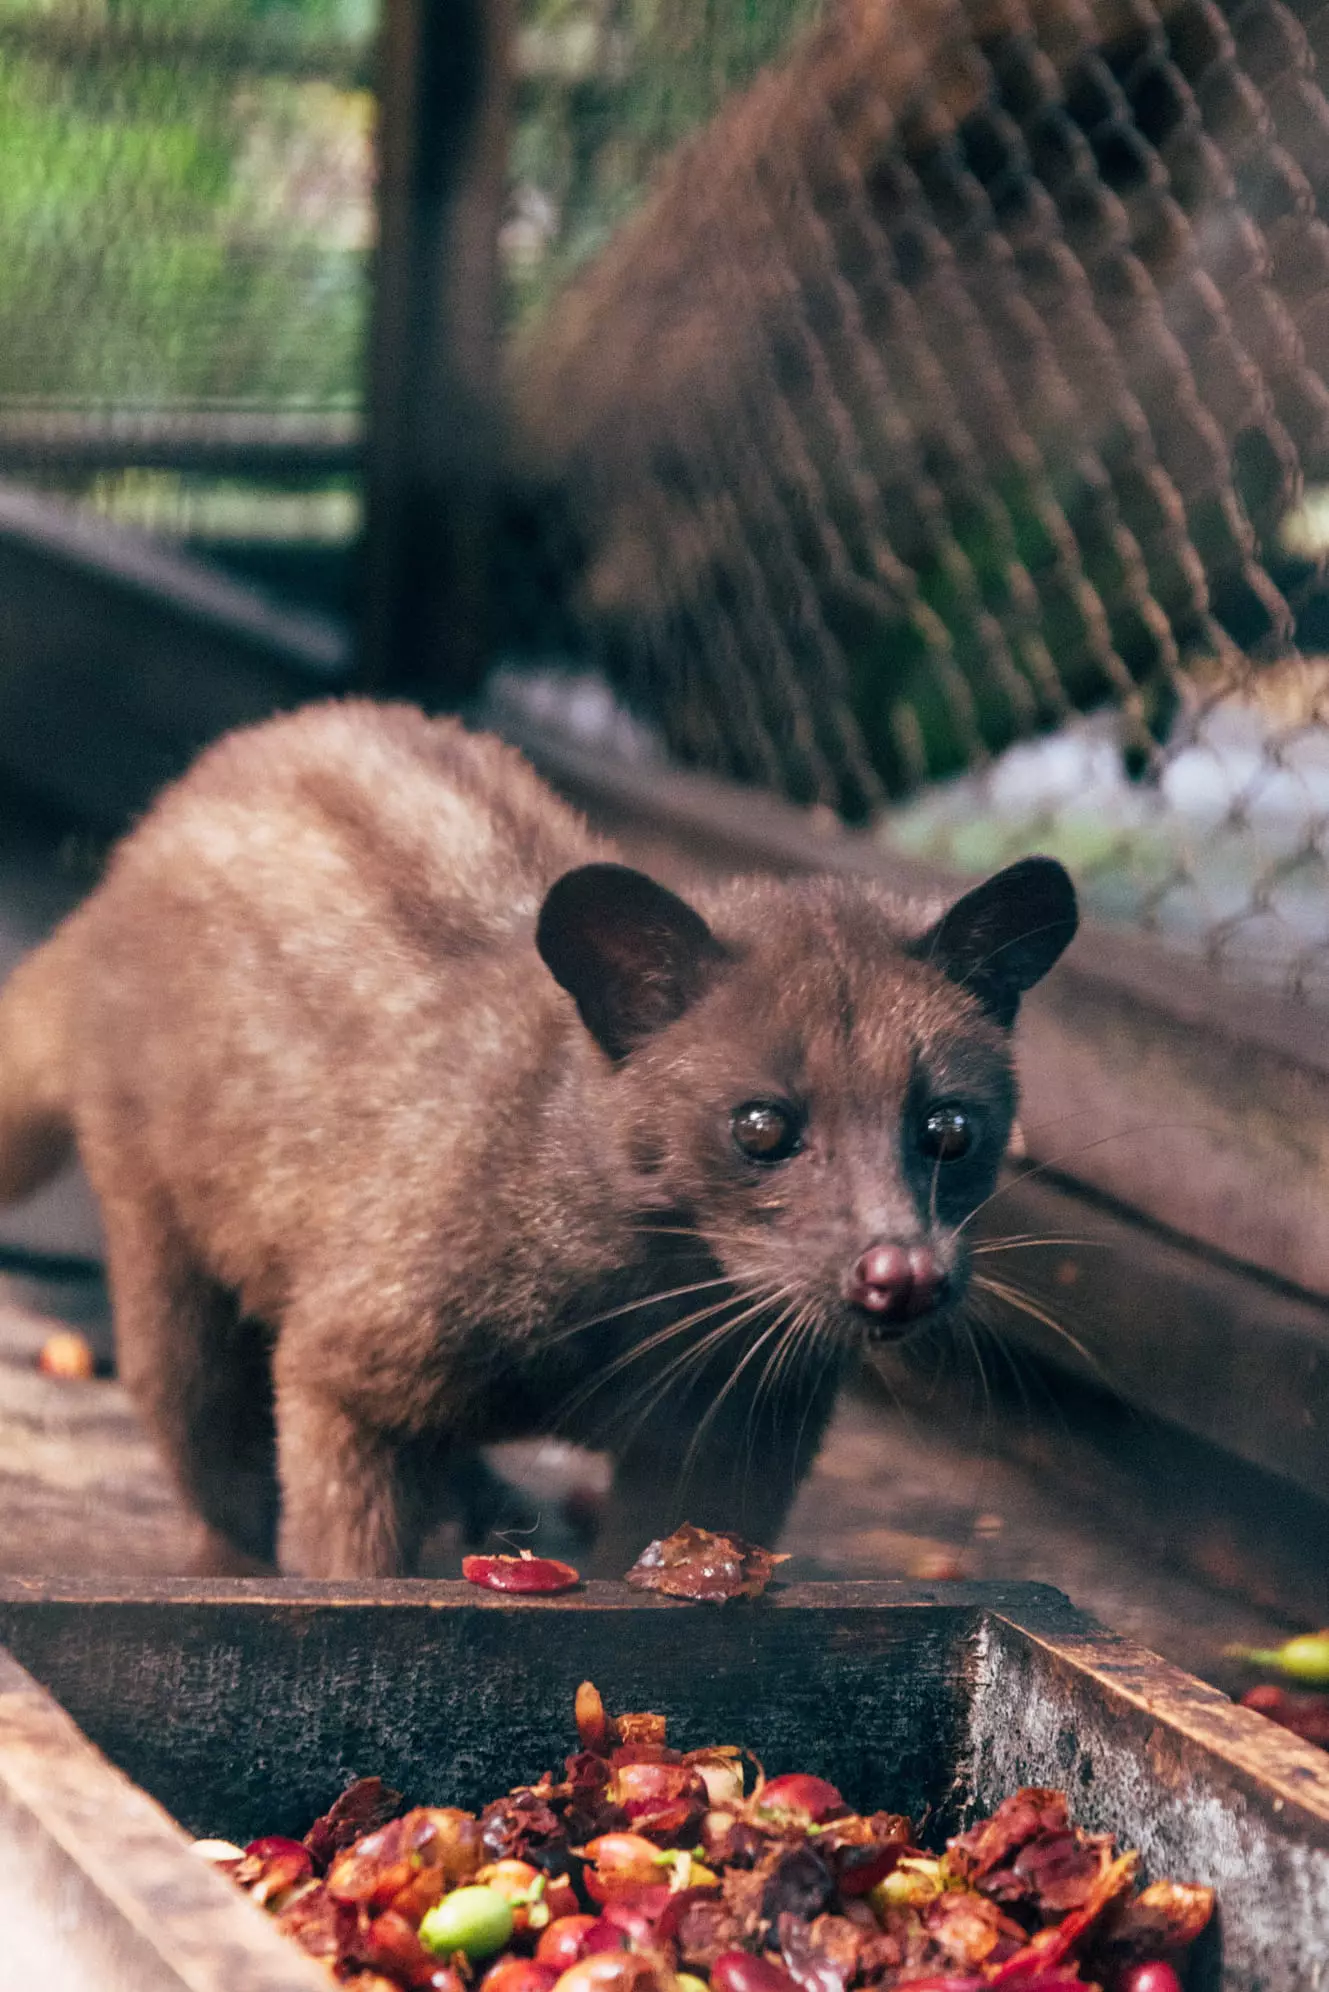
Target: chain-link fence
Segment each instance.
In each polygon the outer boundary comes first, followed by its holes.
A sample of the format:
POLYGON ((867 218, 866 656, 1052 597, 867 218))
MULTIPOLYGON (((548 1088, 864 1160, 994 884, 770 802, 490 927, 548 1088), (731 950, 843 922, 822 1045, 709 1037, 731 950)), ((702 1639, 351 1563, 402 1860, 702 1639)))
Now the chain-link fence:
MULTIPOLYGON (((879 827, 882 840, 975 870, 1035 845, 1064 853, 1094 904, 1294 990, 1329 989, 1329 391, 1329 106, 1318 79, 1329 8, 1265 0, 565 0, 519 0, 505 226, 513 489, 497 591, 509 653, 591 661, 678 757, 879 827)), ((0 468, 342 605, 360 507, 358 464, 372 223, 372 0, 0 0, 0 468)))
MULTIPOLYGON (((592 650, 610 680, 680 756, 858 820, 880 817, 882 837, 974 869, 1032 845, 1064 851, 1103 911, 1157 923, 1192 946, 1299 990, 1329 984, 1329 669, 1318 658, 1329 624, 1323 576, 1329 521, 1317 487, 1329 484, 1329 110, 1318 76, 1329 13, 1314 3, 1130 0, 839 0, 668 159, 644 202, 548 311, 531 313, 513 358, 518 434, 531 487, 547 498, 541 582, 559 601, 552 641, 592 650)), ((564 194, 549 174, 519 198, 556 240, 564 194)), ((706 33, 675 58, 705 70, 706 33)))
POLYGON ((314 564, 331 549, 343 555, 359 523, 354 469, 372 228, 370 58, 374 0, 192 0, 0 0, 0 469, 125 521, 222 553, 303 547, 314 564))

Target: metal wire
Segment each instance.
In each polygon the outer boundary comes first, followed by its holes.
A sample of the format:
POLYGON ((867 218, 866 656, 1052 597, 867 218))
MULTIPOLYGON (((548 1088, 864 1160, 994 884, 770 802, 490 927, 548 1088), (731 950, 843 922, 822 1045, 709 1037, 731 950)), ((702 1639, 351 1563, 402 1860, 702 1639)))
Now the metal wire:
POLYGON ((371 150, 373 108, 367 82, 375 10, 372 0, 309 0, 276 9, 251 0, 126 0, 93 9, 73 0, 0 0, 0 471, 134 510, 149 498, 158 517, 173 477, 247 478, 262 483, 345 476, 354 454, 372 227, 371 150))
POLYGON ((975 867, 1037 844, 1064 851, 1102 910, 1160 926, 1213 961, 1303 993, 1329 991, 1329 680, 1316 655, 1329 630, 1329 506, 1314 507, 1329 473, 1329 107, 1319 75, 1329 48, 1329 7, 1206 0, 842 0, 666 159, 642 205, 513 348, 514 424, 528 489, 558 511, 561 554, 549 573, 576 637, 680 756, 880 826, 883 838, 975 867))

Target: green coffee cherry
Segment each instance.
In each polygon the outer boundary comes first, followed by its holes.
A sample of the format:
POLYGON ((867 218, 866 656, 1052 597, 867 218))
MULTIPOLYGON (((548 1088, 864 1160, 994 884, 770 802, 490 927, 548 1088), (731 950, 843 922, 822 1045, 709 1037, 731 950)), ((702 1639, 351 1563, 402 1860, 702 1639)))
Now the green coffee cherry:
POLYGON ((710 1988, 705 1981, 690 1973, 683 1972, 675 1975, 675 1984, 678 1992, 710 1992, 710 1988))
POLYGON ((1241 1659, 1253 1665, 1275 1669, 1292 1678, 1316 1685, 1329 1685, 1329 1631, 1293 1637, 1277 1649, 1234 1647, 1227 1649, 1230 1656, 1241 1659))
POLYGON ((948 1877, 941 1859, 921 1856, 903 1858, 897 1866, 868 1892, 868 1901, 880 1916, 889 1910, 909 1906, 922 1906, 934 1900, 948 1886, 948 1877))
POLYGON ((427 1912, 419 1927, 419 1939, 435 1955, 450 1957, 460 1950, 471 1960, 484 1959, 499 1951, 512 1937, 514 1922, 511 1906, 496 1890, 481 1884, 457 1888, 427 1912))

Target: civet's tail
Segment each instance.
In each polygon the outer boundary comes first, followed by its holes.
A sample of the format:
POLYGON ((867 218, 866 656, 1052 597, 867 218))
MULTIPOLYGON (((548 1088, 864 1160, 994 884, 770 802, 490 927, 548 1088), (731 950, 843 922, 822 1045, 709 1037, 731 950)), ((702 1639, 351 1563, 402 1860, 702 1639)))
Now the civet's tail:
POLYGON ((64 923, 47 943, 23 960, 0 991, 0 1203, 16 1200, 36 1189, 57 1172, 72 1153, 73 1136, 68 1097, 69 1062, 66 1021, 75 956, 77 915, 64 923))

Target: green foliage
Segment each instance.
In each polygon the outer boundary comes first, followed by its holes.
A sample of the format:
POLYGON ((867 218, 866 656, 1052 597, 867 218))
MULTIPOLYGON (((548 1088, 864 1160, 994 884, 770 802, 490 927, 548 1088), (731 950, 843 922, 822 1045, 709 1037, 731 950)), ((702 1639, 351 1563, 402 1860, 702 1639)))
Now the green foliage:
POLYGON ((219 31, 240 36, 261 29, 270 38, 279 34, 292 45, 334 39, 355 43, 364 41, 373 31, 377 11, 375 0, 0 0, 0 23, 40 20, 49 24, 67 24, 84 30, 104 28, 107 32, 142 27, 202 34, 219 31))
POLYGON ((344 406, 357 402, 365 311, 369 105, 363 93, 246 69, 247 38, 281 36, 284 45, 366 35, 371 24, 369 0, 102 0, 102 7, 0 1, 0 400, 150 406, 219 402, 344 406), (211 34, 224 36, 225 61, 189 45, 211 34))
POLYGON ((527 64, 519 94, 512 166, 514 186, 534 190, 551 205, 549 239, 508 261, 512 311, 519 318, 539 311, 555 296, 576 268, 596 252, 643 197, 657 161, 718 112, 730 92, 747 84, 822 14, 824 0, 527 0, 521 15, 527 64))

